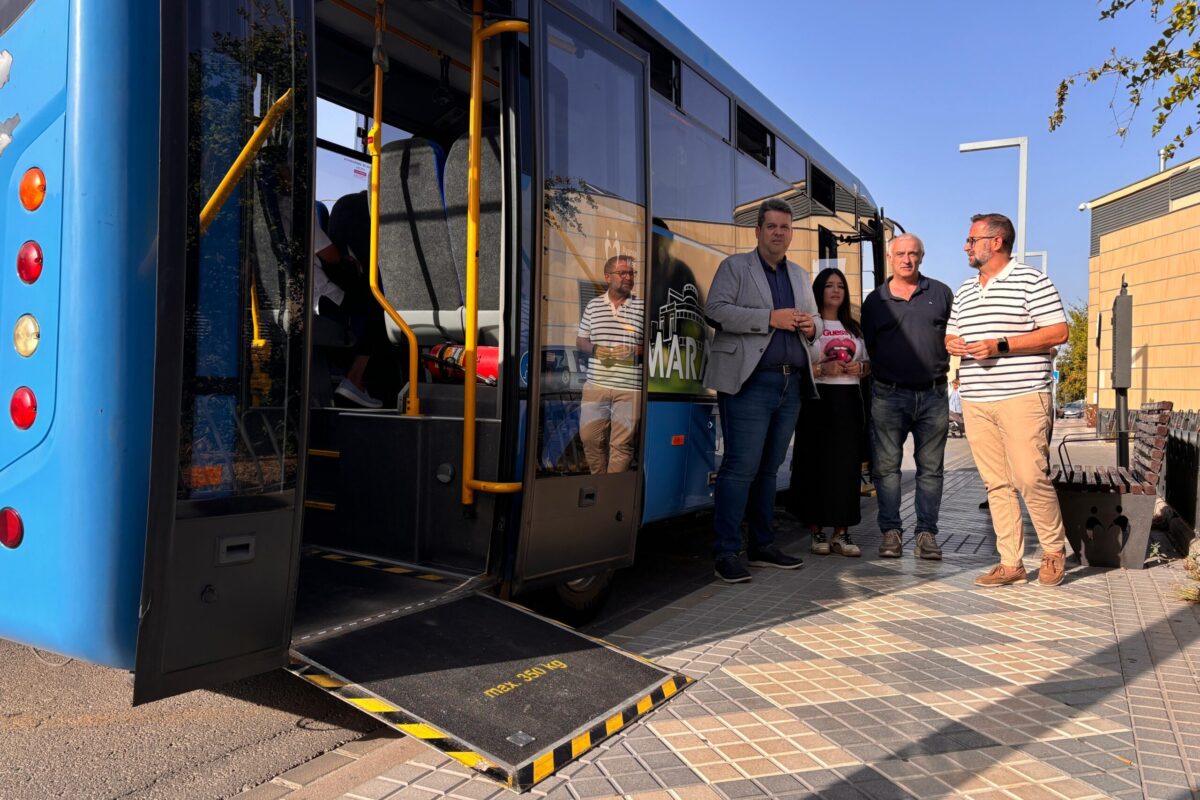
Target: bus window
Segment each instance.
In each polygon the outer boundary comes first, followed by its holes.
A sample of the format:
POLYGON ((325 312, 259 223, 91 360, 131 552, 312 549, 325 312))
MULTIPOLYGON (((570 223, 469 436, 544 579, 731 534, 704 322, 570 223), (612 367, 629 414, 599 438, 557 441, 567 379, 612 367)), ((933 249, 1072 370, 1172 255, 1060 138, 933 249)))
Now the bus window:
POLYGON ((730 101, 728 97, 688 66, 684 65, 682 72, 682 108, 688 115, 704 124, 726 141, 730 140, 730 101))
POLYGON ((308 148, 306 93, 293 80, 307 70, 289 21, 257 7, 191 2, 189 8, 190 85, 195 88, 189 102, 188 217, 193 227, 188 236, 178 497, 183 500, 278 492, 294 486, 299 458, 296 432, 306 405, 300 395, 304 370, 305 287, 312 208, 307 169, 294 169, 294 158, 305 158, 308 148), (201 212, 271 107, 276 104, 284 110, 248 169, 203 232, 198 224, 201 212), (255 94, 260 96, 262 117, 255 115, 255 94))
POLYGON ((542 281, 542 394, 539 422, 539 475, 564 475, 622 471, 631 468, 636 447, 643 365, 644 297, 646 256, 645 137, 641 65, 609 58, 610 46, 587 30, 557 26, 549 13, 545 90, 546 144, 542 281))

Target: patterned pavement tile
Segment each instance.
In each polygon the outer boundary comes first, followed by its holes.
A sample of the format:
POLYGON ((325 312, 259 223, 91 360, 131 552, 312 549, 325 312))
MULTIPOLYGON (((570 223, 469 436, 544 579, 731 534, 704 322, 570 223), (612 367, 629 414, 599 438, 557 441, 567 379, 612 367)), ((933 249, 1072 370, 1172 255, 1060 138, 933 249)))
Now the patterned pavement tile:
POLYGON ((1108 678, 1117 674, 1109 670, 1089 664, 1072 655, 1040 645, 1019 642, 1011 644, 983 645, 957 648, 945 648, 938 651, 942 654, 1015 684, 1028 685, 1059 680, 1075 680, 1083 678, 1108 678))
POLYGON ((908 600, 887 596, 860 600, 840 601, 818 601, 818 605, 859 622, 875 622, 942 617, 943 613, 908 600))
POLYGON ((942 715, 933 709, 906 697, 890 697, 789 709, 809 726, 865 761, 873 763, 895 758, 908 758, 919 755, 945 753, 997 746, 998 742, 942 715))
POLYGON ((1026 798, 1030 800, 1089 800, 1108 797, 1093 787, 1073 778, 1025 753, 1004 746, 973 751, 968 759, 961 758, 967 754, 952 754, 915 757, 909 760, 911 765, 920 769, 927 777, 894 778, 895 783, 920 797, 950 796, 975 800, 1026 798))
POLYGON ((980 689, 916 694, 913 698, 928 705, 946 716, 1007 745, 1025 742, 1084 737, 1128 731, 1128 726, 1057 702, 1028 690, 1014 687, 989 687, 980 689))
POLYGON ((878 627, 930 648, 961 647, 983 644, 1010 643, 1018 640, 993 633, 987 633, 976 627, 962 625, 952 617, 915 620, 900 620, 879 623, 878 627))
POLYGON ((785 711, 777 708, 755 713, 746 712, 681 720, 650 722, 650 726, 682 760, 710 784, 747 778, 751 779, 806 771, 860 765, 860 760, 785 711))
POLYGON ((993 599, 1007 605, 1031 611, 1059 610, 1107 607, 1108 602, 1081 594, 1070 593, 1069 587, 1046 588, 1029 584, 1024 586, 1002 587, 998 589, 975 590, 971 593, 993 599))
POLYGON ((978 614, 1004 612, 1012 613, 1011 608, 989 597, 983 596, 971 591, 956 591, 948 593, 927 594, 914 597, 913 601, 926 608, 934 610, 947 616, 956 617, 978 614))
POLYGON ((839 580, 867 588, 877 592, 892 595, 899 593, 906 595, 958 591, 958 587, 953 586, 941 581, 906 575, 892 575, 876 576, 852 574, 839 576, 839 580))
POLYGON ((880 655, 864 658, 843 659, 842 663, 875 680, 904 692, 925 691, 940 691, 958 688, 974 688, 1006 684, 1005 679, 936 650, 880 655))
POLYGON ((967 615, 959 617, 959 621, 978 626, 990 631, 1024 641, 1053 641, 1066 639, 1110 637, 1110 631, 1082 624, 1076 620, 1059 614, 1042 611, 1026 611, 1022 613, 1005 612, 1001 613, 967 615))
POLYGON ((873 655, 921 650, 928 648, 868 623, 855 623, 842 625, 812 625, 776 627, 775 632, 824 658, 837 658, 873 655))
POLYGON ((896 695, 899 691, 885 685, 838 661, 818 658, 802 661, 787 661, 771 664, 731 666, 726 668, 726 672, 780 707, 784 707, 896 695))

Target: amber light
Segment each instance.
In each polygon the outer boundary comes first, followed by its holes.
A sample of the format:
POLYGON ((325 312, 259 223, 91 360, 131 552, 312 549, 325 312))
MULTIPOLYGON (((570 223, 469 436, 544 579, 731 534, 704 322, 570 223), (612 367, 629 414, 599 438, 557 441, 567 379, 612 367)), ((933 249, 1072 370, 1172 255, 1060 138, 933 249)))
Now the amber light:
POLYGON ((20 387, 13 394, 10 404, 10 415, 13 422, 18 428, 25 430, 31 427, 36 419, 37 413, 37 402, 34 393, 27 387, 20 387))
POLYGON ((15 510, 10 507, 0 508, 0 545, 13 550, 20 545, 23 539, 23 522, 15 510))
POLYGON ((32 284, 40 277, 43 267, 43 253, 39 244, 34 241, 27 241, 20 248, 17 258, 17 271, 22 281, 32 284))
POLYGON ((26 171, 21 180, 19 191, 22 204, 28 211, 36 211, 44 201, 47 189, 45 174, 40 169, 35 167, 26 171))

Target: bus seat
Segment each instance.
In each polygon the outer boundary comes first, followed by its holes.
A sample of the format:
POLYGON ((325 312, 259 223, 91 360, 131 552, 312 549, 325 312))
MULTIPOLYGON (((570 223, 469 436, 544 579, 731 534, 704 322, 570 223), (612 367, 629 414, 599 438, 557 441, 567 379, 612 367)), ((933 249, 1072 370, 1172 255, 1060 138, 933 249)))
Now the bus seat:
POLYGON ((368 192, 365 190, 343 196, 336 201, 330 213, 327 232, 331 241, 344 256, 349 255, 355 258, 365 269, 369 264, 370 226, 370 214, 368 192))
MULTIPOLYGON (((416 137, 383 145, 380 162, 380 206, 379 261, 380 277, 385 295, 414 331, 421 345, 431 345, 444 340, 463 342, 462 289, 454 264, 437 166, 437 150, 431 143, 416 137)), ((388 317, 386 321, 389 339, 397 344, 404 341, 403 333, 388 317)))
POLYGON ((323 201, 315 201, 315 220, 318 227, 328 235, 329 223, 329 209, 323 201))
MULTIPOLYGON (((503 221, 503 177, 498 130, 484 130, 481 146, 478 298, 479 302, 479 344, 498 345, 503 221)), ((447 159, 444 182, 451 243, 455 267, 461 283, 465 288, 467 187, 469 152, 469 137, 465 134, 454 142, 447 159)))

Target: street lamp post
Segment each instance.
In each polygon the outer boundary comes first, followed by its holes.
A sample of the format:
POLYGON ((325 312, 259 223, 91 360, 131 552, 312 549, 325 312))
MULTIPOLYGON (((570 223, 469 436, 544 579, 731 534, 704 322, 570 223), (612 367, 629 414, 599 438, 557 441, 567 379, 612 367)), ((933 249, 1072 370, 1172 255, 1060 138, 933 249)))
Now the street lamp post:
POLYGON ((1041 261, 1042 270, 1044 274, 1048 274, 1048 252, 1043 250, 1041 251, 1028 251, 1024 254, 1026 258, 1034 257, 1035 256, 1040 257, 1041 261))
POLYGON ((1025 230, 1027 179, 1027 163, 1028 141, 1027 136, 1010 138, 963 143, 959 145, 959 152, 970 152, 1011 147, 1018 147, 1019 154, 1018 208, 1016 226, 1016 238, 1014 255, 1019 263, 1023 263, 1025 252, 1025 230))

